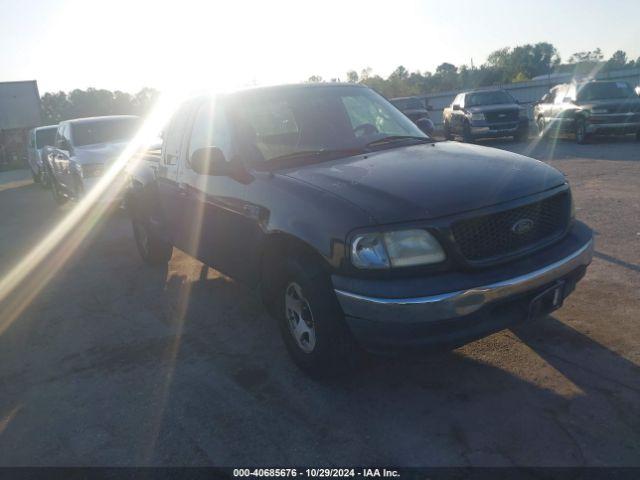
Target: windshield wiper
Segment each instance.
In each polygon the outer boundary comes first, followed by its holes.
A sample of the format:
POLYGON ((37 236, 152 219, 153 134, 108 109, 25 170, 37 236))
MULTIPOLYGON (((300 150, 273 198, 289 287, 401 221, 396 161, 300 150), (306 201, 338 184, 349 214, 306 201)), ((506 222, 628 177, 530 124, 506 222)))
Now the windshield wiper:
POLYGON ((429 137, 414 136, 408 135, 390 135, 370 142, 365 145, 366 147, 370 147, 398 142, 398 141, 415 140, 425 143, 432 143, 435 141, 429 137))
POLYGON ((309 159, 327 156, 340 155, 354 155, 362 152, 362 150, 357 148, 350 149, 326 149, 310 150, 298 151, 274 157, 269 160, 269 162, 302 159, 309 158, 309 159))

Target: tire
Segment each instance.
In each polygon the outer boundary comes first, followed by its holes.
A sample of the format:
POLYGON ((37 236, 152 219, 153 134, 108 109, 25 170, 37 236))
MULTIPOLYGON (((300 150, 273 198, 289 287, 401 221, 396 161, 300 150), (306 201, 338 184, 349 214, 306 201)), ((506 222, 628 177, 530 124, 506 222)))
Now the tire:
POLYGON ((345 322, 344 316, 331 285, 328 277, 321 267, 314 266, 314 260, 308 256, 293 260, 288 260, 286 268, 278 282, 276 293, 276 312, 282 338, 289 353, 296 365, 312 377, 332 377, 351 371, 353 367, 357 349, 350 332, 345 322))
POLYGON ((149 223, 148 219, 140 219, 132 218, 132 226, 135 240, 138 251, 144 262, 150 265, 166 265, 171 258, 173 251, 173 246, 168 242, 158 237, 153 233, 149 227, 149 223))
POLYGON ((448 122, 444 122, 443 131, 445 140, 451 140, 454 138, 451 132, 449 123, 448 122))
POLYGON ((40 175, 34 172, 32 168, 30 166, 30 170, 32 178, 34 183, 40 183, 40 175))
POLYGON ((545 120, 544 121, 544 117, 540 116, 537 120, 536 123, 538 130, 538 137, 541 138, 546 138, 548 135, 548 133, 545 120))
POLYGON ((469 123, 465 122, 463 126, 462 139, 463 143, 471 143, 475 140, 474 139, 471 133, 471 128, 469 123))
POLYGON ((586 131, 586 123, 584 118, 580 117, 576 119, 575 132, 576 142, 579 144, 585 144, 589 143, 591 137, 586 131))
POLYGON ((39 174, 40 184, 40 185, 43 189, 47 189, 50 188, 50 176, 46 168, 47 167, 43 167, 39 174))
POLYGON ((52 195, 54 200, 58 205, 62 205, 66 203, 68 199, 63 193, 60 186, 54 176, 50 176, 50 183, 52 195))

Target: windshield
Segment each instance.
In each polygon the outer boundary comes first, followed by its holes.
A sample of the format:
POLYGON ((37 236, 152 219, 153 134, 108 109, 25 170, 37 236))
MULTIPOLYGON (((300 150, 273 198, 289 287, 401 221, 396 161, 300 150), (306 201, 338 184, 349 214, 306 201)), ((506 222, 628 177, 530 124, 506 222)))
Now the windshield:
POLYGON ((577 97, 578 101, 586 101, 610 99, 621 99, 633 97, 634 93, 630 86, 625 82, 599 82, 595 83, 589 83, 580 88, 577 97))
POLYGON ((40 149, 46 146, 50 146, 54 144, 55 134, 56 136, 57 127, 54 127, 40 130, 36 130, 36 148, 40 149))
POLYGON ((465 104, 466 107, 470 107, 483 105, 506 104, 510 104, 514 103, 514 99, 506 91, 491 91, 487 92, 479 92, 466 95, 465 104))
POLYGON ((73 145, 80 146, 103 143, 126 141, 131 139, 134 135, 139 125, 139 120, 136 116, 129 118, 104 119, 89 121, 84 121, 80 123, 76 123, 72 125, 73 145))
MULTIPOLYGON (((266 162, 284 156, 290 157, 302 152, 320 152, 357 151, 378 140, 388 137, 418 137, 428 139, 410 120, 390 105, 386 99, 368 88, 345 86, 324 86, 320 87, 294 87, 243 92, 235 96, 231 103, 230 114, 243 138, 242 144, 248 147, 250 156, 257 162, 266 162)), ((389 148, 389 143, 383 143, 384 148, 389 148)), ((411 140, 404 138, 399 144, 411 140)))

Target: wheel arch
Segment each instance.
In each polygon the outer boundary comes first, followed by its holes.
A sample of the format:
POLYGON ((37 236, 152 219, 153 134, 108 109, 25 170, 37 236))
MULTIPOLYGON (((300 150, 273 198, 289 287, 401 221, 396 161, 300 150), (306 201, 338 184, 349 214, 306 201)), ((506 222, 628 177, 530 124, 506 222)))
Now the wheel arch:
POLYGON ((262 298, 265 304, 269 304, 276 294, 281 276, 286 272, 285 263, 294 259, 304 259, 307 271, 312 275, 329 274, 331 267, 327 259, 313 246, 296 236, 285 232, 275 232, 267 235, 263 243, 261 250, 258 282, 262 298))

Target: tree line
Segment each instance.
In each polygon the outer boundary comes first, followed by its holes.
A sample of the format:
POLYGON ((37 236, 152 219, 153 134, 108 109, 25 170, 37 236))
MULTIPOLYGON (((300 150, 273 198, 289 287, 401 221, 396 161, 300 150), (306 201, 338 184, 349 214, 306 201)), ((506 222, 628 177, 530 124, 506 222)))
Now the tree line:
MULTIPOLYGON (((640 68, 640 57, 635 60, 628 60, 626 52, 618 50, 610 58, 605 60, 601 49, 573 53, 564 64, 557 50, 551 43, 541 42, 533 45, 528 44, 512 48, 506 47, 492 52, 484 63, 478 66, 465 64, 458 66, 446 62, 439 65, 434 72, 424 71, 409 72, 404 66, 399 66, 386 78, 373 74, 370 68, 364 69, 359 73, 354 70, 347 72, 345 81, 353 83, 362 83, 373 88, 389 98, 401 96, 424 95, 431 93, 469 89, 525 81, 541 76, 559 73, 571 73, 578 76, 629 68, 640 68)), ((322 77, 316 75, 309 77, 308 82, 323 82, 322 77)), ((338 77, 329 81, 341 81, 338 77)))
MULTIPOLYGON (((369 67, 359 73, 353 70, 346 73, 346 82, 366 84, 389 98, 399 96, 426 95, 439 92, 466 89, 524 81, 543 75, 558 73, 573 73, 580 76, 598 72, 640 67, 640 59, 628 60, 626 52, 618 50, 606 61, 600 49, 573 53, 564 64, 557 50, 551 43, 542 42, 530 44, 499 49, 490 54, 484 63, 478 66, 465 64, 458 66, 446 62, 439 65, 434 72, 422 71, 409 72, 404 66, 399 66, 386 78, 373 73, 369 67)), ((68 93, 62 91, 44 94, 41 99, 44 124, 54 124, 67 119, 101 115, 124 114, 145 115, 158 97, 158 92, 151 88, 144 88, 134 95, 124 92, 90 88, 85 90, 76 89, 68 93)), ((315 75, 309 78, 308 82, 323 82, 323 77, 315 75)), ((331 82, 342 81, 338 78, 331 78, 331 82)))
POLYGON ((132 94, 120 91, 113 91, 102 89, 89 88, 85 90, 77 89, 67 93, 63 91, 45 93, 41 98, 41 110, 44 124, 56 124, 63 120, 86 117, 108 115, 122 115, 126 114, 139 115, 145 115, 157 99, 159 92, 151 88, 143 88, 138 93, 132 94))

